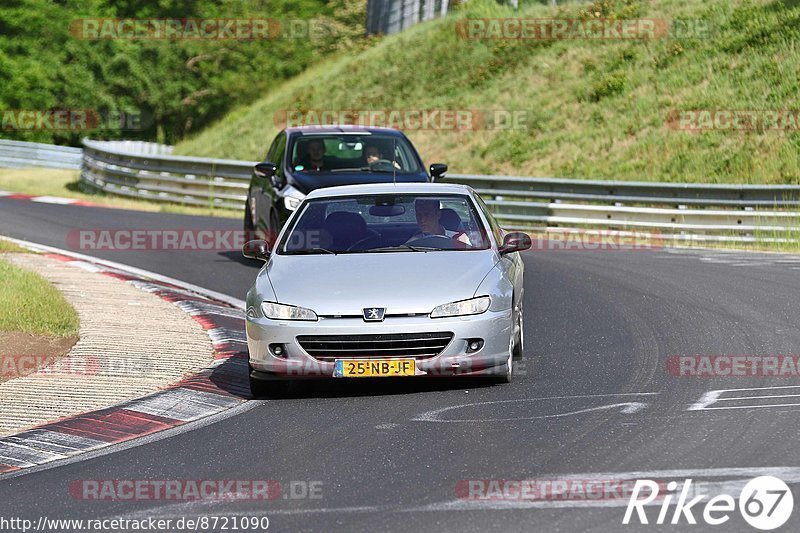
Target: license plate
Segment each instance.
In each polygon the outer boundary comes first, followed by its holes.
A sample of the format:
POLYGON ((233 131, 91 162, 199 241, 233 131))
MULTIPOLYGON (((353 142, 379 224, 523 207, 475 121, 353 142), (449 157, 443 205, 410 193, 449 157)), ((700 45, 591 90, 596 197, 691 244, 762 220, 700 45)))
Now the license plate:
POLYGON ((376 377, 399 376, 415 376, 415 359, 395 359, 389 360, 383 359, 361 360, 336 359, 333 377, 376 377))

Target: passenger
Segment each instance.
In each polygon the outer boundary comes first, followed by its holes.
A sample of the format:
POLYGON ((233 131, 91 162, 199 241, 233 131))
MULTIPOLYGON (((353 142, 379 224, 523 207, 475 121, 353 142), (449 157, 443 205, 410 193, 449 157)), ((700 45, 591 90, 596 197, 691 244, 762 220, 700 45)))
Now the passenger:
MULTIPOLYGON (((389 162, 388 161, 381 151, 379 147, 373 144, 367 144, 364 149, 363 153, 365 160, 367 166, 371 166, 377 163, 382 160, 389 162)), ((401 167, 397 161, 392 161, 392 163, 397 170, 401 169, 401 167)))
POLYGON ((375 163, 383 158, 378 147, 374 145, 367 145, 364 150, 364 154, 367 165, 375 163))

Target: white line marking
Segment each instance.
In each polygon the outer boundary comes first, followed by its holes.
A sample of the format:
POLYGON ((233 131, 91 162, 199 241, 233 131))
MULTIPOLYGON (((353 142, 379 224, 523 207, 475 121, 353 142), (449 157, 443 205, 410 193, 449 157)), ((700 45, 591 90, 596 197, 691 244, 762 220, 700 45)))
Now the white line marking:
POLYGON ((720 398, 725 393, 730 393, 756 391, 778 391, 788 389, 800 389, 800 386, 775 386, 773 387, 763 387, 732 389, 712 390, 703 394, 699 401, 689 406, 686 411, 718 410, 741 409, 764 408, 774 408, 799 406, 800 404, 773 404, 736 406, 726 407, 708 407, 714 404, 723 401, 744 401, 754 399, 779 398, 790 397, 800 397, 800 395, 774 395, 752 396, 739 396, 720 398))
POLYGON ((76 202, 78 200, 72 199, 59 197, 47 196, 41 196, 37 197, 34 197, 29 200, 35 202, 51 204, 68 205, 76 202))
POLYGON ((773 386, 769 387, 744 388, 734 389, 725 389, 719 390, 716 392, 728 392, 751 391, 763 390, 784 389, 800 389, 800 386, 773 386))
POLYGON ((564 417, 599 410, 623 407, 621 412, 625 414, 633 414, 645 408, 647 404, 639 402, 627 402, 591 407, 565 413, 527 417, 495 418, 479 419, 464 419, 448 420, 440 418, 443 413, 462 408, 475 406, 538 401, 560 399, 579 399, 624 396, 644 396, 655 395, 659 393, 621 393, 617 394, 586 395, 570 396, 559 396, 478 402, 455 405, 425 412, 413 418, 412 421, 454 423, 483 422, 491 422, 521 420, 531 420, 564 417))
POLYGON ((66 264, 80 268, 89 272, 94 272, 92 273, 101 272, 104 270, 95 265, 86 261, 78 260, 73 260, 75 261, 70 261, 66 264))
POLYGON ((707 407, 699 410, 721 410, 744 409, 769 408, 792 407, 796 406, 800 406, 800 403, 794 403, 790 404, 780 404, 758 405, 739 406, 721 407, 707 407))
POLYGON ((800 395, 796 394, 789 394, 785 395, 773 395, 751 396, 736 397, 726 398, 720 398, 716 401, 736 401, 758 399, 785 398, 795 398, 800 397, 800 395))

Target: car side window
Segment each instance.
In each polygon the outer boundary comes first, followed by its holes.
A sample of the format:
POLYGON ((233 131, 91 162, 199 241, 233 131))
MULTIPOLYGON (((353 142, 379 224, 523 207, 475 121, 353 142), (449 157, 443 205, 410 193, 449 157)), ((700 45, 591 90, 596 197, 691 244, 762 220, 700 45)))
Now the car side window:
POLYGON ((284 155, 286 147, 286 134, 281 132, 276 139, 271 150, 270 161, 277 166, 277 175, 282 177, 284 174, 284 155))
POLYGON ((265 160, 273 163, 277 164, 273 157, 276 151, 278 144, 279 139, 282 137, 280 133, 273 141, 268 150, 265 160))
POLYGON ((503 242, 503 231, 493 216, 490 210, 483 199, 479 194, 475 193, 475 196, 481 208, 485 214, 489 222, 490 228, 493 234, 498 246, 500 246, 503 242))

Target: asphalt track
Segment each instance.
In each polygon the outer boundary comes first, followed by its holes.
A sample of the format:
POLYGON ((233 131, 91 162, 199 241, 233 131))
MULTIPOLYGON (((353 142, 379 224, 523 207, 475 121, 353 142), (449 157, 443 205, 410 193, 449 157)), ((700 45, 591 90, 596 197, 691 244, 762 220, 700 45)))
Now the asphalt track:
MULTIPOLYGON (((224 516, 267 516, 274 531, 619 531, 625 502, 479 501, 460 498, 456 488, 471 479, 625 478, 694 479, 712 488, 772 471, 793 485, 796 502, 800 500, 800 460, 797 449, 799 388, 773 389, 798 385, 796 378, 754 377, 722 378, 675 377, 666 371, 669 356, 700 354, 799 354, 800 259, 772 255, 659 251, 526 251, 526 349, 523 374, 508 386, 485 386, 469 381, 302 383, 288 397, 260 402, 255 407, 209 425, 118 452, 0 481, 0 517, 121 518, 224 516), (84 501, 69 495, 70 483, 86 479, 274 479, 286 487, 310 481, 321 483, 321 498, 215 502, 157 501, 84 501), (702 397, 711 390, 763 388, 758 391, 732 391, 721 396, 781 396, 776 399, 750 399, 703 404, 702 397)), ((70 229, 139 228, 239 229, 238 221, 25 202, 0 198, 0 233, 64 249, 70 229)), ((79 252, 143 268, 242 299, 258 268, 235 253, 191 251, 79 252)), ((674 531, 754 531, 735 511, 725 526, 660 526, 674 531)), ((800 511, 795 511, 784 530, 800 530, 800 511)), ((654 526, 635 525, 624 529, 647 531, 654 526)), ((651 524, 659 511, 647 508, 651 524)))

